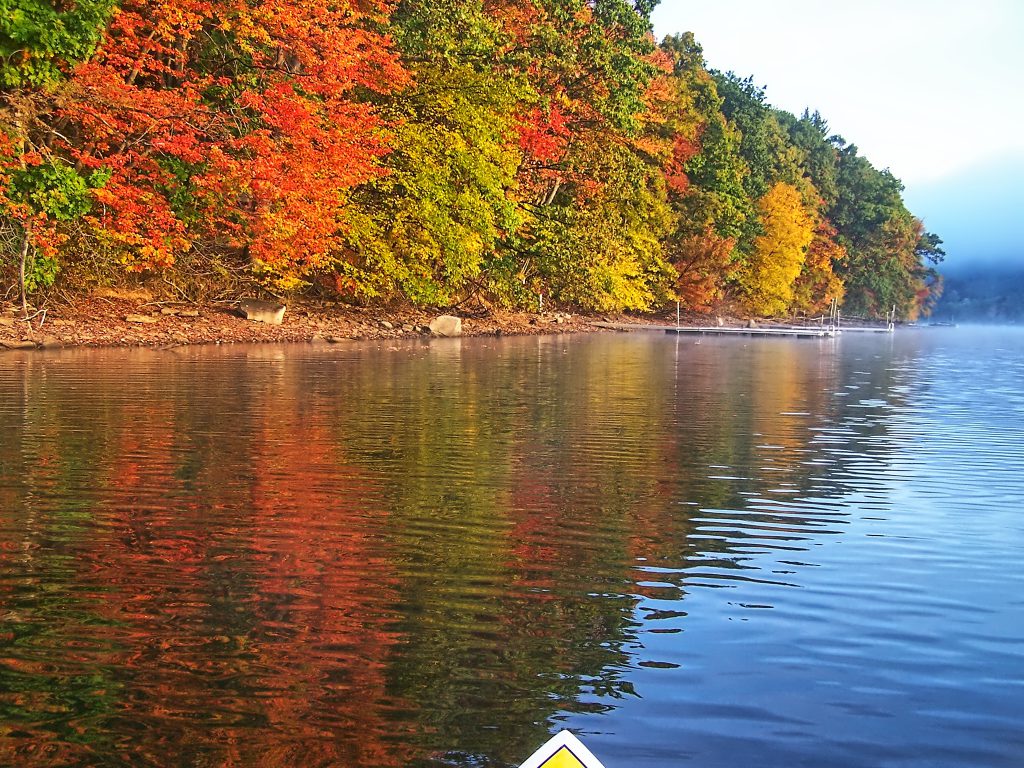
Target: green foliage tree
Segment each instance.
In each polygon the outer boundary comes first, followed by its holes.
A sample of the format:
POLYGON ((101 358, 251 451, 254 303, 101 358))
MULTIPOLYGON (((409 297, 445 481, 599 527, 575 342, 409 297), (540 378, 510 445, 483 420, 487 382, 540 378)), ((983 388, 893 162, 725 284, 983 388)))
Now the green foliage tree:
POLYGON ((480 0, 447 0, 443 3, 406 0, 395 8, 389 29, 414 82, 400 92, 377 99, 378 110, 392 125, 392 151, 384 163, 388 174, 354 193, 362 217, 349 233, 350 251, 334 265, 345 286, 361 298, 404 296, 418 303, 446 305, 455 301, 464 291, 481 286, 500 237, 517 231, 521 217, 511 196, 520 157, 512 141, 514 111, 526 94, 523 79, 500 65, 502 41, 494 20, 488 17, 480 0))
POLYGON ((812 113, 808 108, 798 120, 791 114, 781 111, 776 112, 778 120, 789 136, 789 140, 799 153, 800 167, 813 184, 821 198, 822 205, 827 209, 835 205, 838 197, 838 172, 839 160, 835 144, 830 139, 829 125, 816 110, 812 113))
POLYGON ((101 40, 108 20, 116 5, 116 0, 81 0, 71 3, 55 3, 44 0, 0 0, 0 89, 44 89, 56 86, 75 63, 89 58, 101 40))
POLYGON ((942 258, 941 239, 925 231, 921 222, 907 210, 901 196, 903 185, 887 170, 878 171, 866 158, 859 155, 856 146, 833 137, 838 153, 837 199, 828 214, 839 232, 839 240, 846 248, 848 257, 837 269, 846 286, 845 309, 849 315, 885 316, 894 306, 899 317, 913 319, 930 308, 930 286, 938 287, 935 272, 924 262, 936 262, 942 258))
POLYGON ((91 0, 61 5, 35 0, 0 0, 0 250, 0 267, 15 267, 25 314, 29 291, 52 285, 59 270, 58 250, 65 240, 57 226, 79 219, 90 211, 91 190, 105 183, 107 176, 102 172, 84 172, 69 160, 66 140, 57 128, 60 122, 58 107, 65 79, 75 65, 93 55, 116 4, 114 0, 91 0))
POLYGON ((778 181, 795 186, 801 175, 798 164, 799 158, 774 109, 766 102, 764 89, 755 85, 752 76, 742 79, 733 73, 714 72, 718 92, 722 99, 722 114, 737 128, 741 135, 739 151, 749 170, 744 179, 744 187, 752 200, 761 200, 778 181))

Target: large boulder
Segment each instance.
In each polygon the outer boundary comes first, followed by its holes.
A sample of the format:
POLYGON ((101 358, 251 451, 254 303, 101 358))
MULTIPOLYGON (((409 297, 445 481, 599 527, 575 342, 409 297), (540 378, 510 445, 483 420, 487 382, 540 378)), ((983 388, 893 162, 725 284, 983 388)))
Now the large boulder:
POLYGON ((279 302, 267 301, 256 299, 244 299, 239 302, 239 308, 245 318, 251 321, 274 325, 282 325, 286 307, 287 306, 279 302))
POLYGON ((430 332, 435 336, 444 337, 457 337, 462 335, 462 322, 461 318, 449 315, 443 315, 436 318, 429 323, 430 332))

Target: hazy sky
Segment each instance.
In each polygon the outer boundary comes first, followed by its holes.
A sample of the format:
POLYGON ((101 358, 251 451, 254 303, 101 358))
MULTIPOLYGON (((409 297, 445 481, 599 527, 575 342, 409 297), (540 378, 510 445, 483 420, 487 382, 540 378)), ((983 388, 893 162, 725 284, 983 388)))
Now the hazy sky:
POLYGON ((767 99, 776 106, 798 114, 807 106, 819 110, 834 132, 855 144, 876 167, 889 169, 905 183, 907 206, 946 241, 951 266, 985 258, 1017 258, 1024 265, 1023 239, 1016 231, 1024 219, 1024 0, 860 0, 850 3, 815 0, 664 0, 654 13, 655 33, 660 37, 673 32, 694 31, 710 67, 753 76, 756 83, 767 87, 767 99))

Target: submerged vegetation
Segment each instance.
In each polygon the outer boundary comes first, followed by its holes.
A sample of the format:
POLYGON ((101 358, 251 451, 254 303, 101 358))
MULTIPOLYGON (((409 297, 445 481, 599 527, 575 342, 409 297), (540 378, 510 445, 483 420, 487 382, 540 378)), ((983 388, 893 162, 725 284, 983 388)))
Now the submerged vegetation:
POLYGON ((882 315, 895 306, 905 319, 927 311, 941 290, 932 264, 942 258, 941 241, 905 208, 898 179, 874 166, 812 111, 798 117, 772 108, 752 79, 709 70, 691 33, 654 41, 649 18, 655 0, 259 0, 87 0, 55 6, 36 0, 0 1, 0 292, 40 295, 60 281, 72 289, 133 275, 164 277, 185 292, 220 290, 253 281, 272 292, 314 291, 355 303, 457 304, 471 298, 506 306, 533 306, 538 295, 589 310, 648 309, 679 299, 687 308, 706 309, 725 301, 753 314, 819 313, 837 298, 848 313, 882 315))

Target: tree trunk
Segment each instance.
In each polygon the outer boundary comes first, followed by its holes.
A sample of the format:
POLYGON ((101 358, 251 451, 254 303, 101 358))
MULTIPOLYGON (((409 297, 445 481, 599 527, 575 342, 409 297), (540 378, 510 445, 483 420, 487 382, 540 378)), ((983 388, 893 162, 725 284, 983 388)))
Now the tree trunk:
POLYGON ((556 178, 555 182, 549 196, 547 198, 543 203, 545 206, 549 206, 553 203, 556 196, 560 189, 561 184, 561 180, 556 178))
POLYGON ((28 254, 30 246, 30 233, 27 227, 23 234, 20 255, 20 262, 19 283, 23 313, 24 317, 28 319, 28 309, 26 283, 26 270, 28 254))

